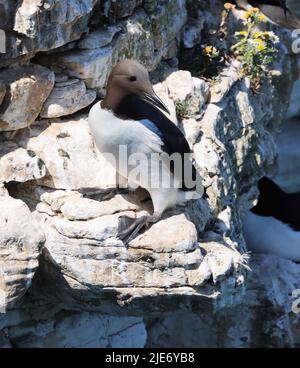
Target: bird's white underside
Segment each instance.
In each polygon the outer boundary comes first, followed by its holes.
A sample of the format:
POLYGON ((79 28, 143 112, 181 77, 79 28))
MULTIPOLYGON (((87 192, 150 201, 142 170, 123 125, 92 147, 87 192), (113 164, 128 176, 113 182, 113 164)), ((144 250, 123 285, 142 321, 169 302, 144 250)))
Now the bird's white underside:
POLYGON ((135 165, 128 162, 126 167, 119 166, 120 159, 119 154, 119 147, 123 146, 127 147, 127 158, 137 153, 142 153, 145 158, 144 162, 140 160, 138 169, 140 173, 138 180, 132 180, 130 176, 129 186, 141 186, 149 191, 153 204, 155 213, 161 213, 167 208, 180 203, 184 203, 187 199, 185 193, 178 189, 180 185, 173 176, 175 186, 170 188, 168 184, 172 175, 166 165, 162 164, 163 176, 157 172, 157 159, 151 154, 156 153, 161 153, 163 144, 159 136, 154 133, 143 125, 133 120, 124 120, 117 117, 110 111, 102 108, 99 101, 91 108, 88 119, 91 133, 99 150, 123 177, 128 178, 128 173, 135 169, 135 165), (151 172, 151 187, 149 187, 149 167, 151 172), (115 159, 111 160, 107 153, 115 159), (162 183, 162 178, 167 181, 162 183))
POLYGON ((272 254, 295 261, 300 261, 300 232, 295 231, 289 226, 272 217, 267 217, 259 216, 249 211, 245 215, 243 221, 243 232, 248 249, 249 250, 256 253, 265 253, 272 254))

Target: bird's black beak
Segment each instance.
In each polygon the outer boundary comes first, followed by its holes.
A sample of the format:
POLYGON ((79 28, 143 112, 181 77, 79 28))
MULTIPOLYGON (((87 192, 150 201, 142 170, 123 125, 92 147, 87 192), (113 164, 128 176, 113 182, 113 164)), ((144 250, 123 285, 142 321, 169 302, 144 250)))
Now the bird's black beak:
POLYGON ((153 94, 150 94, 146 93, 145 95, 145 99, 153 105, 159 108, 165 112, 170 115, 170 111, 168 109, 159 97, 153 91, 153 94))

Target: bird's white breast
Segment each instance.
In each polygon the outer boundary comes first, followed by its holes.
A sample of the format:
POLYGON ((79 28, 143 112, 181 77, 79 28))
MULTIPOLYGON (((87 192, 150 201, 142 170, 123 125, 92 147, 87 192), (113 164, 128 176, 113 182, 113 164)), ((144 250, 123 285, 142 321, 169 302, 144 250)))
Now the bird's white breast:
POLYGON ((250 211, 245 214, 243 221, 243 233, 247 244, 248 250, 258 253, 262 253, 273 254, 288 259, 296 261, 300 261, 300 232, 295 231, 289 226, 285 224, 273 217, 268 217, 258 216, 250 211))
POLYGON ((91 132, 98 148, 102 152, 110 152, 112 153, 119 149, 120 145, 126 146, 130 154, 138 152, 144 153, 157 152, 161 152, 162 141, 159 137, 137 121, 131 120, 124 120, 114 115, 111 111, 101 108, 100 101, 91 108, 88 119, 91 132))
MULTIPOLYGON (((135 166, 128 163, 135 154, 141 154, 145 156, 145 161, 149 162, 151 154, 156 153, 160 153, 162 144, 161 138, 136 120, 123 120, 114 115, 110 110, 102 109, 100 103, 98 102, 91 108, 88 119, 91 133, 99 150, 117 170, 121 175, 128 178, 128 172, 135 166), (126 163, 126 169, 123 164, 124 160, 126 163)), ((146 164, 144 170, 148 169, 146 164)))

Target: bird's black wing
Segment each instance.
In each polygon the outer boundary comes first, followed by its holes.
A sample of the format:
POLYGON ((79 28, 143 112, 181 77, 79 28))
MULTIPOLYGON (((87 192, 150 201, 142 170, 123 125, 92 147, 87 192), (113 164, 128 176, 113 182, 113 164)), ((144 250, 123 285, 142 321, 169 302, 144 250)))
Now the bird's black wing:
POLYGON ((300 192, 296 193, 286 194, 286 199, 284 205, 283 203, 284 210, 284 214, 281 218, 282 221, 289 225, 292 229, 296 231, 300 231, 300 192))
POLYGON ((277 24, 285 28, 294 29, 300 29, 300 0, 250 0, 249 3, 253 6, 258 6, 263 13, 271 20, 277 24))
POLYGON ((155 133, 160 132, 159 135, 164 144, 164 150, 169 154, 177 152, 182 154, 191 152, 189 145, 185 137, 179 128, 162 113, 158 108, 147 101, 135 95, 129 95, 124 98, 119 105, 116 113, 127 118, 139 121, 144 119, 148 119, 155 125, 156 129, 155 133))
MULTIPOLYGON (((162 148, 169 156, 175 153, 179 153, 181 155, 182 163, 184 166, 185 159, 185 155, 191 152, 189 145, 184 135, 179 128, 162 113, 156 106, 136 95, 127 95, 120 103, 115 112, 118 116, 129 119, 132 119, 136 121, 140 121, 141 123, 160 137, 164 145, 162 148), (150 124, 143 124, 142 120, 149 120, 150 124), (151 126, 152 122, 153 126, 151 126)), ((194 181, 197 176, 196 170, 194 166, 192 166, 192 177, 194 181)), ((186 188, 184 185, 184 170, 182 170, 182 176, 183 189, 195 189, 193 188, 186 188)))
POLYGON ((252 5, 264 5, 277 6, 284 7, 285 5, 285 0, 249 0, 248 2, 252 5))
POLYGON ((274 182, 270 179, 265 177, 260 179, 258 183, 259 192, 260 192, 257 204, 251 211, 257 215, 262 216, 273 217, 289 226, 296 231, 300 231, 300 192, 294 193, 286 193, 274 182))

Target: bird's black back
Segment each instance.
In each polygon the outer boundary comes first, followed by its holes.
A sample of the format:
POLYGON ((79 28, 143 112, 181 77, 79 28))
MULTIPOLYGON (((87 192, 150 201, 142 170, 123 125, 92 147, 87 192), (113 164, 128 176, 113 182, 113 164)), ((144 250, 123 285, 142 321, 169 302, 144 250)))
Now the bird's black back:
MULTIPOLYGON (((115 112, 119 116, 124 118, 131 119, 138 121, 145 119, 150 120, 155 126, 154 132, 159 135, 164 145, 162 148, 169 156, 175 153, 179 153, 181 156, 183 166, 182 173, 182 190, 193 190, 196 188, 187 188, 184 184, 184 172, 185 154, 191 153, 189 145, 184 135, 178 127, 163 113, 155 106, 149 102, 136 95, 129 95, 123 98, 115 112)), ((197 175, 195 167, 192 164, 192 179, 196 181, 197 175)))
POLYGON ((258 203, 251 211, 256 214, 262 216, 271 216, 284 223, 287 224, 296 231, 300 231, 300 192, 294 193, 286 193, 275 183, 270 179, 265 177, 260 179, 258 183, 259 194, 258 203))

